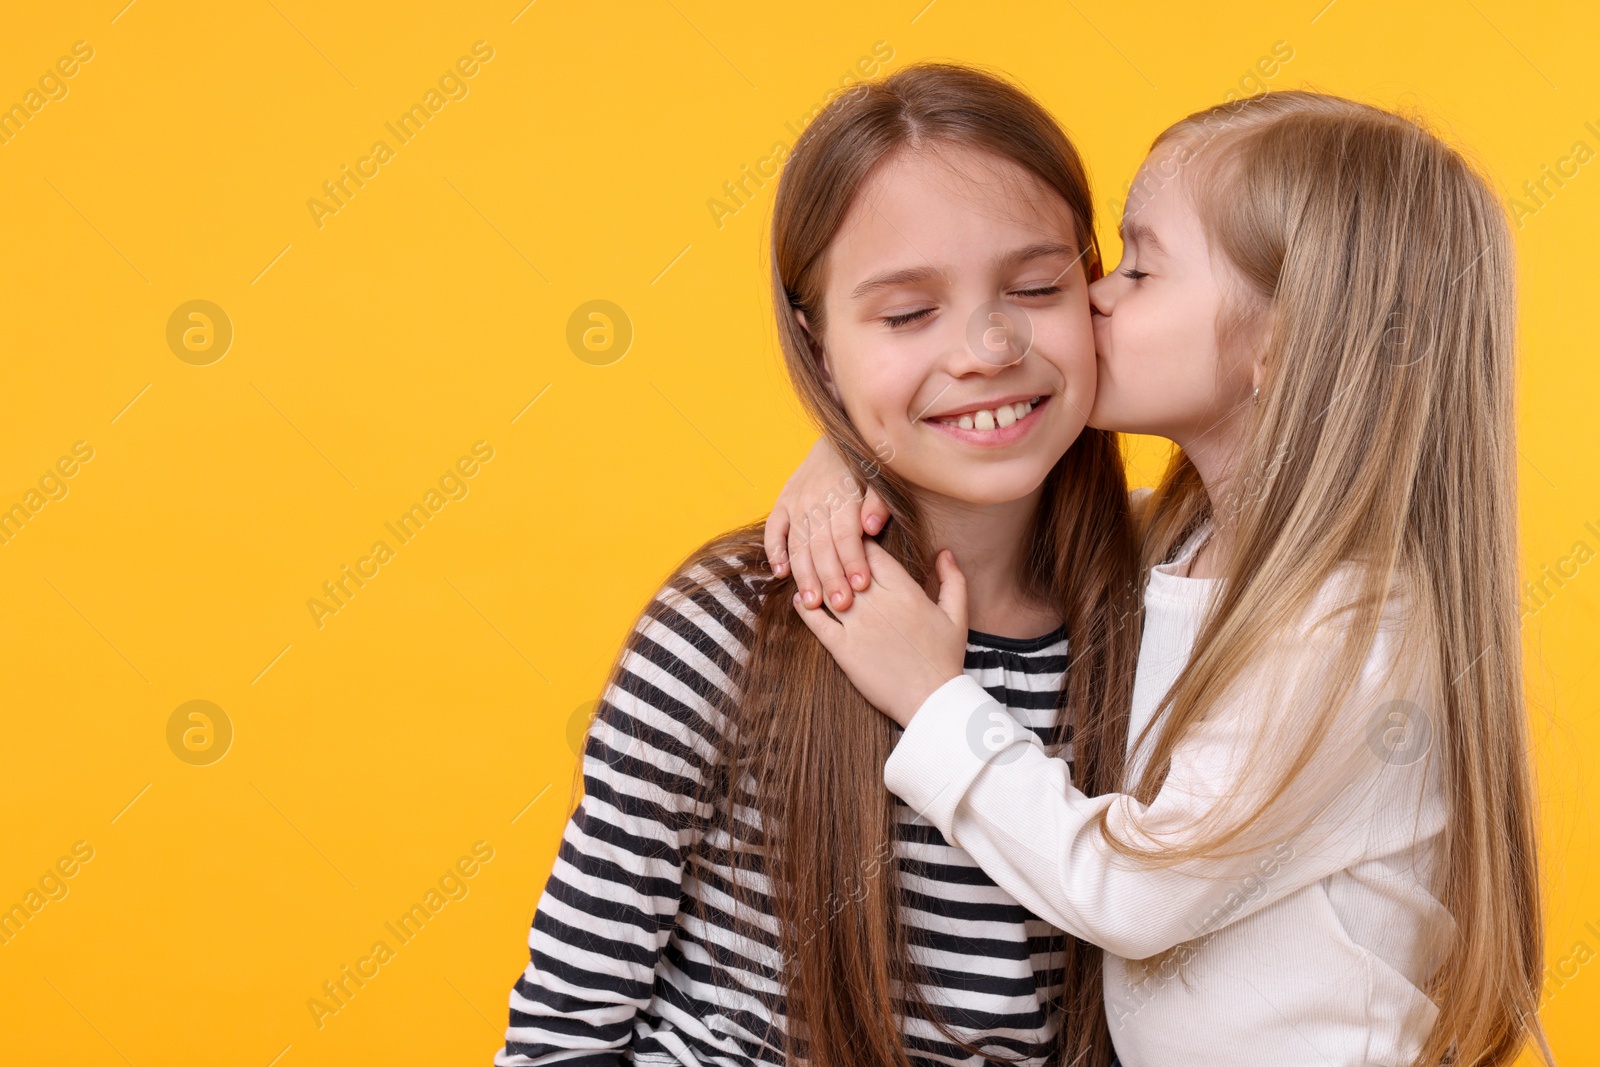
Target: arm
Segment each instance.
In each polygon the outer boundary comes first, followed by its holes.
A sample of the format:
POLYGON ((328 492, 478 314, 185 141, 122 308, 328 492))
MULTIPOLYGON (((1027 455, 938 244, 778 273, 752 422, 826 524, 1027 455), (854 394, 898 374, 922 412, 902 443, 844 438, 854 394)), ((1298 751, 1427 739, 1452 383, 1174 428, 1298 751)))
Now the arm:
POLYGON ((1089 797, 1073 786, 1068 764, 1052 757, 969 677, 949 680, 917 711, 885 767, 886 784, 972 855, 993 880, 1039 916, 1122 957, 1141 960, 1238 920, 1359 861, 1402 851, 1444 826, 1445 810, 1433 754, 1396 760, 1381 743, 1393 707, 1409 707, 1422 716, 1437 689, 1397 632, 1381 632, 1311 765, 1252 824, 1234 856, 1188 860, 1164 869, 1113 852, 1094 820, 1101 812, 1112 835, 1140 846, 1187 843, 1227 797, 1238 796, 1240 814, 1252 811, 1298 749, 1294 709, 1324 674, 1333 631, 1287 634, 1262 657, 1273 678, 1251 675, 1236 698, 1219 702, 1174 753, 1166 783, 1148 806, 1120 793, 1089 797), (970 741, 974 721, 984 724, 979 736, 1007 739, 992 750, 970 741), (1282 731, 1263 730, 1263 720, 1285 724, 1282 731))
POLYGON ((818 440, 784 486, 766 523, 764 545, 775 576, 783 579, 791 570, 806 606, 819 607, 825 598, 836 611, 849 608, 855 590, 865 590, 872 580, 863 549, 863 535, 879 533, 890 516, 886 505, 871 486, 863 491, 859 479, 824 438, 818 440))
POLYGON ((713 599, 681 600, 662 618, 641 617, 614 682, 607 686, 583 753, 584 797, 568 824, 529 933, 530 962, 511 993, 506 1045, 494 1058, 501 1067, 553 1064, 611 1067, 628 1063, 636 1013, 652 999, 658 960, 676 922, 684 867, 695 838, 695 794, 716 753, 710 700, 726 683, 726 657, 707 658, 718 646, 730 657, 743 649, 718 618, 748 614, 732 594, 722 587, 713 599))

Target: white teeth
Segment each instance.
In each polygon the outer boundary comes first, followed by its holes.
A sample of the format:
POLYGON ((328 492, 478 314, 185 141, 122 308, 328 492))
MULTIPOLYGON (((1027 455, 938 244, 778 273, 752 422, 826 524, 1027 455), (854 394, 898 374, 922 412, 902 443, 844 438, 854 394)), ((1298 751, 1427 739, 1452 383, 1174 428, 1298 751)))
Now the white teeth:
MULTIPOLYGON (((1000 406, 994 409, 984 409, 960 416, 952 423, 962 429, 986 431, 1009 426, 1030 414, 1040 397, 1000 406)), ((942 419, 945 423, 950 424, 952 420, 942 419)))

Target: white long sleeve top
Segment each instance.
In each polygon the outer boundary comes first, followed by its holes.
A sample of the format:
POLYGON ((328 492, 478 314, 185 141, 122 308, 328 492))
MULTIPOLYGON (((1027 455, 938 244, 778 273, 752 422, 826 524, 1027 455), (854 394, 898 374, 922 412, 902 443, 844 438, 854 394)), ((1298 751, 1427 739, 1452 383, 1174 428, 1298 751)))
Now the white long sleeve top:
MULTIPOLYGON (((1447 812, 1440 762, 1437 670, 1394 595, 1349 699, 1342 703, 1316 763, 1345 787, 1295 783, 1252 825, 1251 851, 1231 859, 1195 859, 1164 869, 1114 853, 1091 821, 1101 811, 1119 840, 1179 842, 1219 798, 1269 787, 1305 735, 1294 697, 1323 676, 1340 624, 1314 625, 1339 599, 1354 573, 1346 567, 1321 591, 1306 624, 1275 636, 1257 671, 1214 706, 1174 753, 1164 786, 1148 806, 1123 793, 1088 797, 1074 786, 1069 765, 1051 756, 968 676, 953 678, 923 703, 885 764, 885 784, 972 856, 993 880, 1033 913, 1105 949, 1105 1006, 1116 1051, 1124 1067, 1204 1064, 1208 1067, 1345 1067, 1410 1064, 1439 1012, 1423 989, 1456 927, 1432 886, 1447 812), (1178 948, 1159 962, 1147 958, 1178 948)), ((1187 577, 1188 564, 1206 531, 1202 530, 1169 563, 1152 568, 1144 596, 1144 626, 1132 702, 1128 783, 1136 781, 1147 751, 1134 743, 1188 659, 1208 602, 1224 580, 1187 577)))

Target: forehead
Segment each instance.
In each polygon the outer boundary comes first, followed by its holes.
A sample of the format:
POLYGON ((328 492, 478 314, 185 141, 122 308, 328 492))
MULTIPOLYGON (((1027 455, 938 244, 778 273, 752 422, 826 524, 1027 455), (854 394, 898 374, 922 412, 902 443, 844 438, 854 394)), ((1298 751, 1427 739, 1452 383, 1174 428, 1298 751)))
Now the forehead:
POLYGON ((1127 196, 1121 226, 1124 237, 1130 232, 1152 232, 1166 250, 1171 251, 1177 246, 1195 243, 1206 244, 1205 236, 1194 202, 1193 169, 1200 164, 1179 146, 1168 144, 1154 150, 1139 167, 1127 196))
POLYGON ((843 269, 901 252, 932 258, 982 252, 1047 235, 1076 246, 1076 218, 1063 197, 1028 169, 1010 159, 962 145, 933 143, 918 148, 900 148, 886 157, 865 180, 829 249, 830 264, 843 269))
POLYGON ((1186 164, 1174 145, 1164 145, 1154 150, 1143 160, 1135 174, 1125 205, 1125 215, 1150 212, 1160 212, 1167 208, 1178 192, 1186 164))

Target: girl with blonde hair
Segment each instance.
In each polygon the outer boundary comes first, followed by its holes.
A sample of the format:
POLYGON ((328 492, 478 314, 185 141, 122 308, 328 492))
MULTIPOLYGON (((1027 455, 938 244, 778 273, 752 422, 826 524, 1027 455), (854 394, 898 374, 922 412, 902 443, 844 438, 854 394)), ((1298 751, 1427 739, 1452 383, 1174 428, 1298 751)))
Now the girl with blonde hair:
MULTIPOLYGON (((1552 1062, 1537 1017, 1543 947, 1535 813, 1523 695, 1517 606, 1512 247, 1501 203, 1460 154, 1414 121, 1343 98, 1285 90, 1195 113, 1163 132, 1140 169, 1122 223, 1123 263, 1092 286, 1099 373, 1090 426, 1167 437, 1178 447, 1163 480, 1142 503, 1142 637, 1128 733, 1129 761, 1118 791, 1093 795, 959 670, 965 581, 943 552, 937 587, 858 535, 860 509, 849 503, 814 537, 787 521, 844 472, 825 448, 813 452, 768 524, 769 553, 800 577, 795 607, 869 700, 906 729, 882 770, 886 783, 1034 912, 1105 950, 1105 1003, 1115 1049, 1124 1065, 1510 1065, 1530 1040, 1552 1062)), ((866 494, 870 529, 900 520, 893 498, 866 494)))

